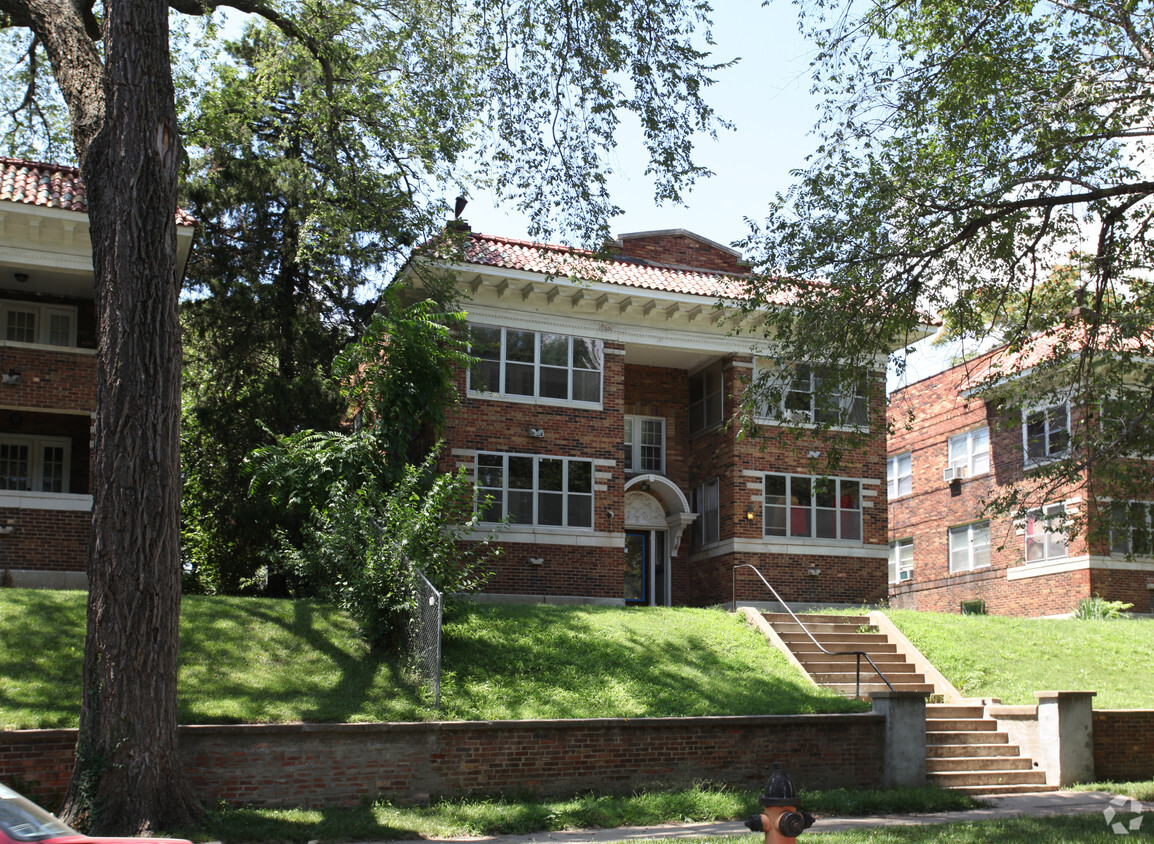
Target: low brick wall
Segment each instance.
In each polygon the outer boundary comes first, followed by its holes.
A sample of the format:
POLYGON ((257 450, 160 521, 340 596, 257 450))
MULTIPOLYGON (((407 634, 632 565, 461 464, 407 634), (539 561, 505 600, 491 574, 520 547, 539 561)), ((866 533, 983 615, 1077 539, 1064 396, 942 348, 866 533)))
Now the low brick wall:
MULTIPOLYGON (((885 717, 870 712, 838 715, 763 716, 380 724, 328 724, 183 726, 181 740, 187 768, 201 801, 268 806, 351 806, 367 795, 381 795, 400 802, 421 802, 438 796, 533 793, 540 796, 561 796, 589 790, 612 792, 683 786, 705 780, 747 789, 762 789, 775 761, 782 761, 796 784, 804 788, 881 787, 885 717)), ((0 781, 19 780, 32 795, 52 805, 66 784, 75 736, 74 730, 0 732, 0 781)))
POLYGON ((1097 780, 1129 781, 1144 780, 1154 778, 1154 710, 1099 710, 1094 712, 1092 720, 1093 732, 1095 776, 1097 780))

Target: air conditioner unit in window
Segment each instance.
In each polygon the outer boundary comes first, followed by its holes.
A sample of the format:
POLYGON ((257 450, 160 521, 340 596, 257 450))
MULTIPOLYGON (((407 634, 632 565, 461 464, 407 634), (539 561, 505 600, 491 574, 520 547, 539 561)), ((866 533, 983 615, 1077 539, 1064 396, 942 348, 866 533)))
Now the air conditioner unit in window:
POLYGON ((965 466, 951 466, 945 468, 943 472, 943 480, 948 483, 960 480, 966 476, 967 470, 965 466))

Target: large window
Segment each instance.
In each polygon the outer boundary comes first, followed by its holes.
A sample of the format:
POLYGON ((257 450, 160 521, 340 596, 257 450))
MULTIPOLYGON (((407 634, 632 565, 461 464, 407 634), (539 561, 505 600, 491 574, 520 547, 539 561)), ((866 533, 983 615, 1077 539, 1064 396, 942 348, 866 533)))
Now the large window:
POLYGON ((714 366, 689 377, 689 431, 691 435, 720 424, 723 418, 723 379, 720 367, 714 366))
POLYGON ((989 430, 987 426, 952 437, 948 441, 948 466, 956 471, 954 476, 973 476, 988 473, 990 469, 989 448, 989 430))
POLYGON ((889 543, 889 583, 901 583, 911 579, 913 570, 913 540, 908 538, 889 543))
POLYGON ((887 498, 892 499, 912 493, 912 456, 910 452, 901 454, 887 459, 887 498))
POLYGON ((990 566, 989 521, 983 521, 949 528, 949 569, 952 574, 990 566))
POLYGON ((1064 504, 1051 504, 1028 512, 1026 517, 1025 540, 1025 559, 1027 563, 1042 562, 1066 558, 1068 552, 1067 539, 1062 530, 1064 511, 1064 504))
POLYGON ((798 364, 762 374, 762 370, 769 365, 759 361, 757 381, 767 387, 767 399, 761 403, 760 416, 792 423, 864 427, 868 424, 867 383, 866 375, 831 366, 813 366, 806 364, 798 364))
POLYGON ((862 519, 859 480, 798 475, 766 474, 765 479, 763 533, 765 537, 800 537, 860 541, 862 537, 862 519))
POLYGON ((642 472, 665 473, 665 420, 661 418, 632 416, 626 416, 624 424, 624 464, 626 473, 634 474, 642 472))
POLYGON ((0 439, 0 490, 15 491, 35 491, 57 493, 69 492, 70 442, 67 438, 39 438, 2 435, 0 439))
POLYGON ((1109 508, 1110 540, 1110 555, 1141 557, 1145 558, 1154 556, 1154 543, 1152 543, 1152 526, 1154 526, 1154 503, 1135 501, 1117 501, 1111 503, 1109 508))
POLYGON ((475 325, 470 327, 471 353, 477 360, 470 369, 468 389, 473 392, 578 402, 597 403, 601 402, 601 384, 603 364, 603 344, 600 340, 525 330, 475 325))
POLYGON ((1027 464, 1043 462, 1053 459, 1064 457, 1069 447, 1069 414, 1067 402, 1023 411, 1023 441, 1027 464))
POLYGON ((691 507, 699 515, 693 523, 692 534, 693 545, 698 548, 718 542, 720 537, 719 496, 719 479, 715 478, 707 482, 699 485, 693 489, 691 507))
POLYGON ((0 339, 13 342, 60 346, 76 346, 76 308, 67 306, 53 306, 0 300, 0 339))
POLYGON ((593 524, 593 465, 591 460, 510 454, 482 453, 477 456, 476 478, 479 497, 479 513, 481 522, 498 522, 507 516, 514 524, 525 525, 590 528, 593 524))

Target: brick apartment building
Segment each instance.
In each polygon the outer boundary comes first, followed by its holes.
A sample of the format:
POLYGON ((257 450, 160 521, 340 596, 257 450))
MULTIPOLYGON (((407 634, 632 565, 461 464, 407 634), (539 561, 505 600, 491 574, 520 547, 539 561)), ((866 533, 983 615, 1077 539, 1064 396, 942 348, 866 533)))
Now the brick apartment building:
MULTIPOLYGON (((95 409, 97 328, 87 206, 83 181, 75 168, 0 157, 0 582, 10 585, 84 587, 91 520, 92 423, 95 409)), ((192 218, 178 213, 178 258, 183 269, 193 237, 192 218)))
POLYGON ((891 607, 954 613, 974 609, 1002 615, 1035 616, 1071 613, 1082 599, 1094 596, 1131 603, 1135 612, 1154 612, 1154 566, 1149 531, 1154 511, 1154 471, 1145 501, 1112 501, 1090 494, 1096 488, 1091 468, 1032 509, 1024 520, 987 515, 983 502, 1016 483, 1030 480, 1032 469, 1065 455, 1078 436, 1093 436, 1099 422, 1097 409, 1081 407, 1062 395, 1062 389, 1037 389, 1037 399, 1023 403, 999 400, 998 390, 977 392, 976 386, 1029 374, 1035 362, 1052 354, 1060 337, 1048 336, 1017 354, 1001 348, 890 393, 890 411, 894 426, 888 445, 887 485, 889 508, 891 607), (1105 506, 1129 516, 1129 525, 1102 531, 1102 537, 1089 540, 1105 506), (1085 517, 1085 528, 1067 540, 1056 520, 1068 515, 1085 517), (917 414, 914 426, 908 429, 901 421, 909 410, 917 414))
MULTIPOLYGON (((823 403, 812 391, 816 375, 803 366, 791 369, 788 406, 764 412, 765 437, 742 438, 733 419, 747 384, 767 359, 757 357, 750 336, 732 333, 736 311, 715 305, 738 292, 737 278, 745 271, 738 252, 683 230, 622 234, 610 260, 577 250, 469 233, 463 259, 449 263, 468 312, 474 367, 459 374, 460 405, 453 411, 445 435, 444 470, 466 467, 484 498, 482 522, 513 518, 499 538, 505 549, 486 588, 490 596, 658 605, 709 605, 731 601, 734 565, 753 563, 789 603, 850 604, 883 600, 886 594, 887 510, 885 483, 885 416, 880 371, 868 374, 873 384, 823 403), (863 446, 844 463, 839 477, 819 478, 813 469, 830 437, 846 426, 869 429, 863 446), (834 414, 833 430, 779 443, 772 436, 785 412, 801 423, 834 414)), ((738 577, 738 600, 769 601, 773 598, 747 568, 738 577)))

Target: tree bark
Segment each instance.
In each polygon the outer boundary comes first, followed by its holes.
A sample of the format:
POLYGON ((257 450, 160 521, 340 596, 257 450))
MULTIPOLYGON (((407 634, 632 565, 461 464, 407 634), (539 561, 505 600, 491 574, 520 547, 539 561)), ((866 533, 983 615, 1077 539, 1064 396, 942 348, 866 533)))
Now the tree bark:
POLYGON ((131 834, 189 824, 201 811, 184 774, 177 733, 177 667, 180 599, 179 526, 179 428, 181 351, 177 310, 179 282, 176 276, 176 193, 180 150, 169 56, 168 4, 154 0, 106 0, 104 25, 105 61, 101 86, 106 108, 101 127, 87 140, 76 132, 77 150, 87 185, 99 330, 97 406, 93 484, 93 531, 88 569, 89 591, 82 702, 76 765, 65 803, 65 815, 102 834, 131 834))

